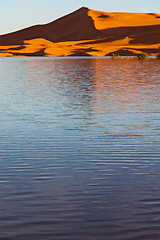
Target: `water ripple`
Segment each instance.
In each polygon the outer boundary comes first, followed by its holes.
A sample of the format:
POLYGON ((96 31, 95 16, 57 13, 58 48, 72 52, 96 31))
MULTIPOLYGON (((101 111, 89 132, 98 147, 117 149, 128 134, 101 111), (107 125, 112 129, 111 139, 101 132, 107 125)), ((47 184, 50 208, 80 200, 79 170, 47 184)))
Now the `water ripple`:
POLYGON ((159 121, 160 91, 159 61, 150 60, 146 62, 122 59, 118 61, 102 58, 18 58, 14 59, 2 58, 0 62, 0 100, 1 104, 0 113, 0 214, 0 240, 48 240, 52 239, 61 240, 146 240, 160 240, 160 197, 159 190, 160 166, 159 133, 160 128, 159 121))

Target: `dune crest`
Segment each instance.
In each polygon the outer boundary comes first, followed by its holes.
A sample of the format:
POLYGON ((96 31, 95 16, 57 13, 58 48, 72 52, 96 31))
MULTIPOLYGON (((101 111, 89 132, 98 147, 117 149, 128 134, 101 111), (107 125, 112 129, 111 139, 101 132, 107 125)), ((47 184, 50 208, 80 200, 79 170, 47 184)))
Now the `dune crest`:
POLYGON ((156 13, 126 13, 122 12, 118 13, 111 13, 100 11, 92 10, 84 6, 77 10, 48 24, 32 26, 18 31, 0 36, 0 56, 105 56, 113 54, 127 55, 135 55, 141 53, 147 53, 151 55, 157 55, 160 51, 160 14, 156 13))

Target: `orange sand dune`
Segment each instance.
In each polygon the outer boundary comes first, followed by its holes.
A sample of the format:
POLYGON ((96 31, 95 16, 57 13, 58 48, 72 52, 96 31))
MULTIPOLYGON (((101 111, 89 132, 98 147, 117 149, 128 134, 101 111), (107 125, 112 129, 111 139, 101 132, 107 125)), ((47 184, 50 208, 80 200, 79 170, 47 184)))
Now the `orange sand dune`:
POLYGON ((92 10, 84 7, 74 12, 45 25, 37 25, 8 34, 2 35, 0 37, 0 56, 106 56, 114 53, 122 55, 134 55, 145 52, 151 55, 157 55, 160 51, 160 14, 154 13, 109 13, 92 10))
POLYGON ((127 27, 145 26, 160 25, 160 14, 152 13, 127 13, 123 12, 115 13, 107 13, 93 10, 89 10, 88 13, 89 16, 94 20, 95 28, 99 30, 110 28, 127 27))

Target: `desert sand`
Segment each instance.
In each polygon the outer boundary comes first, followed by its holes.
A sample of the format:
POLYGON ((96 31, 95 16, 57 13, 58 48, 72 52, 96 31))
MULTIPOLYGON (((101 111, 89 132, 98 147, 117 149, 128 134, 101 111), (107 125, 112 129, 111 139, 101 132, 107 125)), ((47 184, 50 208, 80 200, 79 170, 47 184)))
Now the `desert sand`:
POLYGON ((109 56, 113 54, 118 54, 124 56, 133 56, 142 53, 147 53, 150 55, 155 56, 160 53, 160 14, 156 13, 128 13, 122 12, 118 13, 110 13, 92 10, 86 7, 82 7, 74 12, 69 14, 50 23, 42 25, 36 25, 11 33, 0 36, 0 56, 109 56))

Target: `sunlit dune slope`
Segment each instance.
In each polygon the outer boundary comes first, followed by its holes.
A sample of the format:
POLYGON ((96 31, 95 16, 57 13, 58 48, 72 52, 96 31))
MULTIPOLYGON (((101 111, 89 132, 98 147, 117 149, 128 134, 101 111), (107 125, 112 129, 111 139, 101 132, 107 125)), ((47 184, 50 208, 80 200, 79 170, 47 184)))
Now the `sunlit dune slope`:
POLYGON ((122 55, 134 55, 145 52, 151 55, 157 55, 160 51, 160 14, 154 13, 107 13, 93 10, 83 7, 74 12, 47 24, 34 26, 11 33, 0 36, 0 56, 106 56, 114 53, 122 55))
POLYGON ((110 28, 126 27, 149 26, 156 25, 160 25, 160 14, 152 13, 128 13, 122 12, 108 13, 99 11, 91 10, 89 8, 88 14, 94 21, 95 28, 99 30, 110 28))

